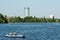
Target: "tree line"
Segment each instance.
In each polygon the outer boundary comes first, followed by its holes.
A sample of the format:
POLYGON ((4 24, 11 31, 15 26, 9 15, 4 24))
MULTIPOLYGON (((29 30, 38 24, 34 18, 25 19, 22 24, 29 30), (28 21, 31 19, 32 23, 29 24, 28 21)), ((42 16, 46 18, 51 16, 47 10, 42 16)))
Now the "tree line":
POLYGON ((33 22, 60 22, 60 19, 52 17, 54 18, 50 19, 52 18, 47 18, 43 17, 39 18, 34 16, 35 17, 29 16, 22 18, 20 16, 16 17, 17 16, 13 17, 9 17, 6 15, 4 15, 0 13, 0 23, 15 23, 24 22, 22 23, 26 22, 30 22, 28 23, 33 22))

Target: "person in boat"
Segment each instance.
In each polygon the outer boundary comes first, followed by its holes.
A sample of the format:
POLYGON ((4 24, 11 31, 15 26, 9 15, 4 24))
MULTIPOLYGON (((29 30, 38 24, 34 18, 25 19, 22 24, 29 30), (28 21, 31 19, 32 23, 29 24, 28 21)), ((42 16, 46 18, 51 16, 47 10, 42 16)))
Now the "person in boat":
POLYGON ((15 33, 14 31, 13 35, 17 35, 16 31, 15 33))
POLYGON ((9 35, 14 35, 11 33, 9 33, 9 35))
POLYGON ((10 34, 6 34, 5 36, 12 36, 10 34))

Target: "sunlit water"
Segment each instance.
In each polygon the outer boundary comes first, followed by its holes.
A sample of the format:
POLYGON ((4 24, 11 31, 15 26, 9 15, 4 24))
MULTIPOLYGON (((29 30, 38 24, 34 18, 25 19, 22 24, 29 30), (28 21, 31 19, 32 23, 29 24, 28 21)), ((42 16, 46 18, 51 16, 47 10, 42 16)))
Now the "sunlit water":
POLYGON ((60 23, 16 23, 14 24, 0 24, 0 40, 14 40, 14 38, 8 38, 4 36, 5 34, 10 33, 17 32, 19 34, 25 35, 25 38, 16 38, 16 40, 60 40, 60 23))

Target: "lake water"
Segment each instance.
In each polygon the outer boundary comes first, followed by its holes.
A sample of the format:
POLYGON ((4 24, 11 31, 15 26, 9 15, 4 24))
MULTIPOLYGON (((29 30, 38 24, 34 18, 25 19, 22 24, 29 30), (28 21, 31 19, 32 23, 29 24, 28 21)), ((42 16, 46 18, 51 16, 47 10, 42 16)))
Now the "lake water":
POLYGON ((27 37, 25 38, 16 38, 16 40, 60 40, 60 23, 13 23, 9 24, 0 24, 0 40, 14 40, 14 38, 8 38, 4 36, 5 34, 10 33, 17 32, 19 34, 23 34, 27 37))

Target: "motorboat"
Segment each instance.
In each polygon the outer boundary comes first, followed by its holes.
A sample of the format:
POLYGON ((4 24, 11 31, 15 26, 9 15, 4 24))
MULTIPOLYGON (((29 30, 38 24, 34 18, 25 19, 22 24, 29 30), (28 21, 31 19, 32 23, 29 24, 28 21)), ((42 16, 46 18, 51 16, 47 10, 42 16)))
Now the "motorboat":
POLYGON ((19 35, 15 33, 14 34, 12 33, 8 34, 6 34, 5 37, 14 38, 25 38, 25 35, 19 35))

